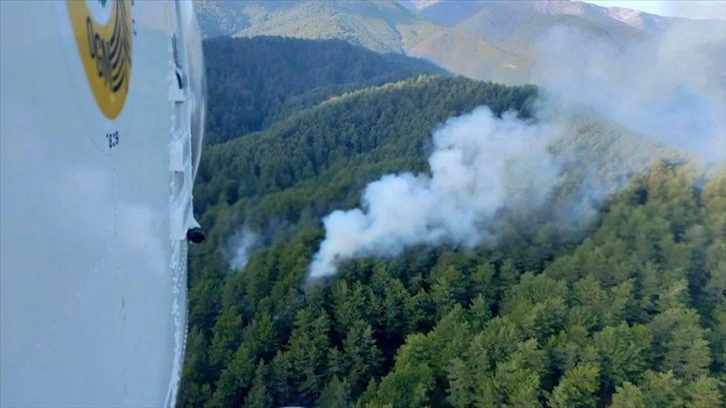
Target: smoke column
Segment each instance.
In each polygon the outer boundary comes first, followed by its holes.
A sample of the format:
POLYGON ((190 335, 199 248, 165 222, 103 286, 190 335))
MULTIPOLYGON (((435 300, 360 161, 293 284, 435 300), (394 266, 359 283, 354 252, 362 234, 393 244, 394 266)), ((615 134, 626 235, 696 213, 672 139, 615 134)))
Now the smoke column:
MULTIPOLYGON (((335 275, 337 262, 360 256, 396 256, 408 245, 449 243, 471 247, 496 238, 496 231, 491 231, 495 215, 501 208, 534 208, 553 191, 559 175, 570 171, 560 157, 554 159, 546 144, 569 133, 574 112, 561 112, 542 119, 538 125, 530 125, 509 114, 497 119, 487 108, 480 108, 471 113, 451 120, 433 133, 434 151, 429 158, 431 174, 411 174, 387 175, 365 188, 360 209, 333 212, 323 219, 326 236, 310 267, 309 280, 335 275)), ((657 34, 644 35, 625 44, 616 44, 566 26, 556 26, 546 32, 535 45, 537 52, 533 81, 541 85, 548 94, 590 107, 606 118, 637 134, 652 138, 664 145, 684 150, 710 163, 726 164, 726 25, 721 22, 700 22, 696 25, 680 20, 657 34)), ((618 174, 628 176, 627 165, 636 171, 652 159, 656 144, 622 139, 618 136, 590 134, 594 143, 631 143, 628 158, 608 165, 618 174)), ((600 200, 623 186, 628 180, 613 181, 593 164, 585 162, 577 171, 584 175, 582 198, 600 200)), ((577 217, 586 214, 590 204, 583 201, 571 204, 577 217)), ((561 105, 554 110, 568 110, 561 105)))
POLYGON ((470 247, 495 237, 482 228, 504 205, 533 204, 544 199, 557 181, 557 170, 546 147, 554 132, 553 126, 531 125, 517 119, 514 113, 506 113, 499 119, 486 107, 481 107, 468 114, 449 120, 433 133, 434 152, 429 156, 431 175, 406 173, 395 175, 387 175, 367 186, 362 196, 362 208, 348 211, 334 211, 323 220, 327 235, 311 264, 309 278, 314 279, 336 274, 336 262, 367 254, 394 256, 410 245, 448 243, 470 247))

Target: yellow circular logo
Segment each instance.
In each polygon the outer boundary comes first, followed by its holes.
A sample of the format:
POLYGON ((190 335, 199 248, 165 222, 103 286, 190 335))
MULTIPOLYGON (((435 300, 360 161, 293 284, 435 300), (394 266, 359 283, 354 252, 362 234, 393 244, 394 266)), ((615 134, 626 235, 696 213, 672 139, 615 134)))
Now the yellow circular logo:
POLYGON ((131 0, 118 0, 111 2, 104 0, 89 0, 100 2, 95 8, 100 7, 102 12, 110 8, 110 14, 103 15, 100 22, 98 12, 94 15, 87 1, 66 0, 71 22, 72 29, 90 87, 99 108, 108 119, 115 119, 122 111, 128 92, 132 62, 133 22, 131 14, 131 0))

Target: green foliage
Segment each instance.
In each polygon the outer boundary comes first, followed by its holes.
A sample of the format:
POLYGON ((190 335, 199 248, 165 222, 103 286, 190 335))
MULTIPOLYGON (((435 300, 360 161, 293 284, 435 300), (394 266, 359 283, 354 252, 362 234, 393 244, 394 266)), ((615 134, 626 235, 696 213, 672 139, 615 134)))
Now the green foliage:
POLYGON ((316 1, 292 0, 249 0, 242 2, 234 2, 214 0, 197 0, 194 5, 198 15, 202 32, 207 36, 230 35, 246 36, 273 35, 298 38, 321 39, 340 38, 379 52, 401 52, 401 37, 397 27, 400 23, 415 22, 416 18, 394 2, 316 1))
POLYGON ((499 243, 470 249, 414 247, 395 258, 361 258, 341 264, 339 275, 326 281, 304 282, 307 268, 323 237, 319 219, 333 209, 358 206, 362 186, 392 171, 426 171, 426 144, 432 128, 448 117, 488 103, 498 114, 512 107, 525 118, 534 87, 513 88, 444 76, 424 76, 398 83, 356 91, 299 112, 265 130, 205 149, 194 200, 210 238, 192 251, 190 262, 190 329, 183 377, 178 399, 179 406, 307 406, 410 407, 671 406, 722 406, 726 339, 726 302, 724 296, 726 174, 703 184, 687 164, 661 161, 608 200, 581 235, 564 233, 549 222, 567 200, 558 195, 544 211, 533 210, 528 216, 502 214, 503 235, 499 243), (231 271, 224 261, 226 240, 243 223, 266 237, 245 268, 231 271))
MULTIPOLYGON (((677 167, 659 166, 635 182, 647 185, 648 201, 632 201, 640 186, 615 196, 593 233, 570 251, 557 256, 542 269, 522 273, 515 268, 517 252, 482 248, 476 251, 413 248, 396 259, 362 259, 343 264, 340 276, 328 285, 298 289, 320 234, 311 230, 301 230, 290 242, 278 242, 256 254, 246 269, 226 276, 224 286, 238 286, 211 323, 192 326, 180 398, 181 405, 290 404, 373 407, 378 406, 611 406, 626 407, 673 406, 718 406, 723 403, 722 379, 715 375, 723 364, 724 301, 708 304, 691 300, 692 290, 703 291, 721 276, 709 274, 695 287, 689 287, 687 271, 703 261, 692 254, 704 246, 723 245, 722 233, 688 233, 715 215, 700 203, 679 217, 665 210, 675 201, 712 202, 717 198, 703 198, 701 191, 713 191, 713 181, 702 189, 694 185, 671 194, 661 193, 687 175, 677 167), (639 233, 654 234, 663 235, 640 242, 639 233), (253 299, 240 315, 239 306, 253 299), (669 251, 683 251, 672 259, 669 251), (676 227, 678 217, 685 223, 676 227)), ((196 284, 206 288, 210 278, 196 280, 196 284)))
MULTIPOLYGON (((634 39, 647 37, 647 31, 654 29, 653 22, 646 19, 644 30, 602 15, 599 11, 583 8, 577 13, 552 13, 522 2, 491 1, 472 2, 441 1, 431 7, 408 10, 400 4, 408 1, 358 1, 248 0, 242 1, 196 0, 194 4, 204 36, 232 35, 250 37, 266 35, 313 39, 341 39, 378 52, 393 52, 424 57, 442 64, 452 71, 473 78, 521 83, 532 77, 536 53, 533 44, 555 26, 570 26, 586 34, 591 40, 621 46, 634 39)), ((656 31, 660 31, 666 22, 658 20, 656 31)))
POLYGON ((320 218, 335 208, 351 206, 356 203, 365 184, 389 172, 406 170, 421 171, 426 169, 425 153, 432 129, 449 117, 467 112, 480 105, 487 104, 498 114, 510 109, 521 110, 525 116, 528 102, 535 95, 535 88, 528 86, 512 88, 460 78, 422 76, 412 80, 363 90, 334 99, 277 123, 266 131, 206 148, 203 154, 195 188, 195 208, 203 213, 202 223, 210 223, 210 244, 216 243, 219 236, 231 233, 230 227, 246 223, 253 229, 265 231, 274 229, 279 238, 285 237, 293 225, 317 225, 320 218))
POLYGON ((617 387, 616 392, 613 396, 611 407, 616 408, 647 408, 641 390, 636 386, 631 383, 627 382, 621 386, 617 387))
POLYGON ((366 49, 354 46, 342 40, 307 40, 279 37, 223 38, 206 39, 203 44, 208 85, 208 102, 205 138, 208 143, 219 143, 266 128, 276 121, 285 118, 295 111, 311 107, 331 97, 355 90, 406 79, 424 73, 444 73, 443 69, 425 61, 394 54, 383 55, 366 49))
POLYGON ((394 371, 383 378, 379 386, 375 398, 368 404, 389 404, 394 407, 401 407, 416 408, 426 406, 429 400, 428 394, 433 388, 434 380, 432 372, 430 368, 424 364, 416 364, 394 371))
POLYGON ((346 381, 340 381, 336 375, 320 393, 320 397, 317 402, 316 406, 323 408, 344 408, 350 406, 350 390, 346 381))
POLYGON ((551 407, 563 408, 576 406, 579 407, 595 407, 597 400, 596 393, 599 383, 599 366, 592 364, 582 364, 575 367, 564 375, 557 386, 554 389, 550 403, 551 407))

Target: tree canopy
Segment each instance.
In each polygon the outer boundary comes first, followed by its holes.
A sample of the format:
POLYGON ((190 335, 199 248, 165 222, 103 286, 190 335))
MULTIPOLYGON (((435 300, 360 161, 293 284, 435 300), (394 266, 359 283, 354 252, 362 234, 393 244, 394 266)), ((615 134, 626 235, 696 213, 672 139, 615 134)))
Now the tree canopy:
POLYGON ((189 278, 189 333, 178 406, 276 406, 291 405, 333 407, 541 407, 712 407, 724 405, 726 352, 726 174, 705 178, 688 162, 664 158, 635 175, 615 167, 640 160, 635 150, 627 161, 611 159, 636 149, 623 129, 594 132, 592 123, 576 123, 574 136, 554 149, 562 160, 608 175, 601 186, 616 185, 617 189, 575 233, 559 227, 551 215, 569 209, 563 197, 581 199, 584 170, 570 174, 547 207, 524 214, 503 214, 501 242, 472 248, 415 246, 394 258, 364 257, 341 263, 339 276, 305 288, 302 281, 324 235, 319 219, 334 209, 358 206, 362 187, 386 173, 427 170, 430 131, 447 118, 486 104, 497 114, 511 109, 528 118, 536 87, 509 87, 457 77, 422 75, 394 83, 364 87, 294 111, 261 130, 205 149, 195 188, 195 209, 210 238, 191 251, 189 278), (266 238, 243 269, 233 269, 228 264, 227 239, 244 224, 266 238))
POLYGON ((208 111, 206 140, 210 143, 219 143, 265 128, 295 111, 315 105, 333 96, 349 91, 406 79, 424 73, 443 73, 444 70, 426 61, 397 54, 379 54, 341 40, 308 40, 265 36, 252 38, 234 38, 222 37, 205 40, 203 44, 208 85, 208 111))

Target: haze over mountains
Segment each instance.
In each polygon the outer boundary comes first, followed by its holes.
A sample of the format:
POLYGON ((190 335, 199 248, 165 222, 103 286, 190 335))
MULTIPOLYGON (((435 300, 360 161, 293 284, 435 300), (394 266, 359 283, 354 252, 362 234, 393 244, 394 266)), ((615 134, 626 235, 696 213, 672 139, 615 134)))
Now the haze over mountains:
POLYGON ((626 24, 640 30, 651 32, 660 32, 674 21, 684 19, 664 17, 631 9, 616 7, 603 7, 579 1, 559 0, 543 0, 512 2, 499 0, 481 1, 401 0, 400 3, 409 8, 420 12, 434 21, 448 25, 470 19, 474 14, 483 13, 494 14, 487 10, 516 10, 521 13, 526 11, 552 16, 562 16, 566 15, 580 17, 599 25, 606 25, 613 24, 613 20, 626 24), (461 13, 462 10, 468 10, 469 14, 461 13), (448 21, 443 19, 454 19, 448 21))
POLYGON ((240 2, 199 0, 196 4, 202 30, 206 36, 236 36, 275 35, 313 39, 339 38, 379 52, 395 52, 428 59, 453 72, 473 78, 511 83, 531 82, 538 54, 550 52, 546 38, 553 27, 563 26, 576 29, 592 41, 615 47, 623 47, 634 41, 655 40, 676 27, 696 28, 701 31, 722 33, 725 29, 722 21, 695 21, 679 18, 663 17, 624 8, 606 8, 582 2, 545 0, 533 1, 439 1, 433 0, 365 1, 248 1, 240 2))

